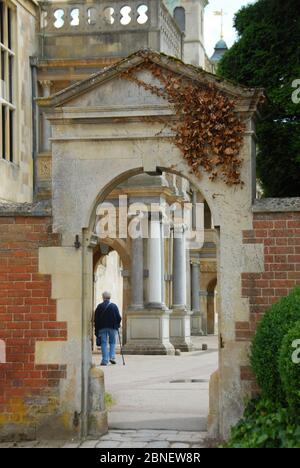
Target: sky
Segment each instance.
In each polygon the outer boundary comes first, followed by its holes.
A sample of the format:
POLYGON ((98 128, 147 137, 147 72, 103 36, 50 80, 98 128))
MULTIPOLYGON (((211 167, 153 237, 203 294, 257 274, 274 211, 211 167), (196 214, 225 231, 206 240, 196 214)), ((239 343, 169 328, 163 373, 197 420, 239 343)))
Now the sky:
POLYGON ((256 2, 256 0, 209 0, 209 4, 205 10, 205 25, 204 38, 206 51, 209 57, 213 54, 215 44, 220 39, 221 21, 219 16, 214 16, 214 11, 223 9, 226 14, 224 17, 224 39, 230 48, 236 39, 236 32, 233 26, 233 21, 235 13, 243 6, 248 4, 252 4, 256 2))

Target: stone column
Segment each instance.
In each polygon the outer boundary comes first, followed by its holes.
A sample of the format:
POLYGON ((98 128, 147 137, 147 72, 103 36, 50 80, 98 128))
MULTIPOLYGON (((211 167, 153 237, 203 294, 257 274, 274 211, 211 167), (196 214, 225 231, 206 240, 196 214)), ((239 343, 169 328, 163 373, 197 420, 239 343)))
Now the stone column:
MULTIPOLYGON (((49 121, 47 118, 46 112, 43 112, 41 116, 42 122, 41 142, 40 143, 42 152, 49 152, 51 148, 50 140, 51 136, 51 126, 49 121)), ((49 97, 51 94, 51 81, 43 80, 39 82, 42 88, 43 93, 43 97, 49 97)))
POLYGON ((141 266, 142 260, 138 266, 138 259, 143 257, 142 252, 142 248, 139 242, 133 242, 133 252, 136 256, 132 264, 133 269, 132 274, 132 287, 137 287, 137 291, 132 293, 132 305, 126 313, 127 319, 127 342, 124 348, 124 352, 128 354, 144 354, 159 355, 174 354, 175 350, 170 342, 169 331, 169 318, 170 312, 163 302, 163 293, 162 242, 161 221, 158 213, 156 213, 149 218, 149 233, 147 253, 148 269, 148 304, 139 306, 143 298, 141 287, 143 283, 144 273, 144 268, 141 266))
POLYGON ((192 313, 193 311, 192 320, 192 335, 203 335, 202 326, 201 314, 200 305, 200 263, 196 261, 191 261, 191 284, 192 306, 192 313))
POLYGON ((135 239, 132 239, 132 243, 131 256, 132 254, 131 263, 131 309, 142 309, 144 306, 144 269, 143 246, 144 238, 139 237, 135 239))
POLYGON ((179 310, 177 309, 186 310, 186 246, 185 242, 184 227, 174 228, 173 253, 174 251, 173 260, 173 309, 179 310))
POLYGON ((148 244, 148 268, 149 272, 148 285, 148 300, 149 302, 148 307, 161 308, 162 306, 162 245, 161 226, 161 222, 158 213, 151 217, 150 224, 148 244))
POLYGON ((161 291, 162 295, 162 299, 161 300, 163 305, 166 305, 166 296, 165 277, 166 268, 165 263, 165 242, 163 230, 163 225, 161 225, 161 246, 162 250, 161 255, 161 285, 162 290, 161 291))
POLYGON ((200 312, 200 298, 199 294, 200 290, 200 265, 201 264, 192 262, 191 264, 192 270, 192 308, 193 312, 200 312))
POLYGON ((184 226, 174 227, 173 252, 173 303, 170 326, 170 339, 175 348, 185 351, 188 351, 192 348, 190 336, 191 332, 191 319, 190 321, 191 312, 187 311, 186 300, 187 279, 186 270, 186 247, 184 226))
POLYGON ((193 190, 192 195, 192 229, 195 230, 196 230, 197 226, 197 194, 196 190, 193 190))
POLYGON ((200 289, 200 298, 201 302, 200 306, 201 314, 201 326, 203 334, 203 335, 207 335, 207 315, 208 299, 208 295, 207 291, 204 291, 200 289))

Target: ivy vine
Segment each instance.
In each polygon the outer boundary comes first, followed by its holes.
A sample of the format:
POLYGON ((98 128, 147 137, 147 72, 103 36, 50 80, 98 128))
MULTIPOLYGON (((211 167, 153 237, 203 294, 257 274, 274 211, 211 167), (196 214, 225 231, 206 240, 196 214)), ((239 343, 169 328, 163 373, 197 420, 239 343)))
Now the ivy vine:
POLYGON ((242 162, 240 152, 243 141, 243 133, 245 129, 245 125, 235 112, 235 102, 229 98, 213 84, 207 83, 201 83, 164 69, 146 57, 142 64, 122 72, 123 77, 134 82, 140 86, 158 96, 168 100, 174 107, 177 117, 175 122, 171 120, 166 124, 174 131, 174 142, 181 151, 191 170, 200 179, 203 170, 209 173, 210 180, 220 179, 230 186, 243 184, 240 173, 242 162), (163 85, 159 86, 142 81, 137 75, 139 71, 148 69, 157 80, 163 85))

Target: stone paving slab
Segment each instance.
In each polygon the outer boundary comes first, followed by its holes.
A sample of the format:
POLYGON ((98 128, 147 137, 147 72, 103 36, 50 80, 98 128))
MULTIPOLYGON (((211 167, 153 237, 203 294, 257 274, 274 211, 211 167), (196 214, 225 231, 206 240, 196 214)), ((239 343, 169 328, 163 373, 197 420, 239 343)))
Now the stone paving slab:
POLYGON ((0 444, 0 449, 3 448, 96 448, 100 449, 111 448, 115 448, 119 449, 126 448, 147 448, 151 449, 160 448, 205 448, 205 440, 207 436, 207 432, 183 431, 141 430, 112 430, 107 434, 98 439, 88 439, 84 441, 33 441, 4 443, 0 444))
POLYGON ((99 441, 97 440, 88 440, 84 442, 78 447, 81 448, 96 448, 96 446, 99 441))
POLYGON ((121 442, 120 441, 116 441, 112 440, 113 441, 102 441, 97 444, 96 448, 116 448, 120 447, 121 442))
MULTIPOLYGON (((112 430, 101 438, 96 446, 98 448, 149 448, 153 449, 158 448, 201 448, 205 447, 205 440, 207 436, 207 432, 183 431, 141 430, 132 430, 128 431, 124 430, 112 430)), ((89 442, 93 445, 95 441, 88 441, 78 447, 86 446, 89 442)))

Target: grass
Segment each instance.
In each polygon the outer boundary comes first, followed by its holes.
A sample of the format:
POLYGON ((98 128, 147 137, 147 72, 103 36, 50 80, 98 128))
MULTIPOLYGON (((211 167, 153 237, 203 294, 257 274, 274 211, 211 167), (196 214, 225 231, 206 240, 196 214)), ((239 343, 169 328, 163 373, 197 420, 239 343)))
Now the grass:
POLYGON ((110 408, 116 404, 116 402, 111 394, 107 392, 105 392, 104 400, 105 402, 105 406, 108 411, 110 408))

